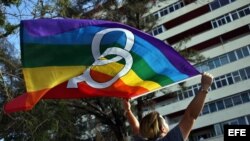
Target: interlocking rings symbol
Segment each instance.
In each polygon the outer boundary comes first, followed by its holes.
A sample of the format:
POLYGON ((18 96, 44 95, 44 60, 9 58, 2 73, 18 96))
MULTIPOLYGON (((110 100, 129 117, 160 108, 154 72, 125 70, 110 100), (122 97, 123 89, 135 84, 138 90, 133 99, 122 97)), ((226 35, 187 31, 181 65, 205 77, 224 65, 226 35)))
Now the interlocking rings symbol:
POLYGON ((92 41, 92 45, 91 45, 93 57, 94 57, 95 61, 92 65, 93 66, 100 66, 119 61, 119 60, 124 59, 125 61, 125 66, 121 69, 119 73, 118 73, 110 80, 106 82, 101 83, 94 80, 90 74, 91 67, 90 67, 84 71, 82 75, 73 78, 68 81, 67 88, 78 88, 77 83, 85 81, 88 85, 94 88, 106 88, 113 84, 116 81, 121 77, 125 75, 131 68, 133 63, 133 59, 130 53, 129 52, 132 48, 134 44, 134 36, 132 32, 125 29, 119 28, 110 28, 102 30, 96 33, 92 41), (110 47, 105 50, 101 55, 100 51, 100 47, 101 41, 104 35, 108 33, 114 31, 120 31, 125 33, 126 37, 126 43, 124 48, 123 49, 118 47, 110 47), (99 59, 109 55, 117 55, 117 56, 109 60, 105 60, 99 59))

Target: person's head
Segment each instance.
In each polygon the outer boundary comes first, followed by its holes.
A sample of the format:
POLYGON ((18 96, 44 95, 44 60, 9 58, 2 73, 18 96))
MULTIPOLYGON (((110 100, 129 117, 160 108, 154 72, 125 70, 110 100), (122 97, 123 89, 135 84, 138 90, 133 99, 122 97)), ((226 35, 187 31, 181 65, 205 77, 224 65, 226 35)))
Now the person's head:
POLYGON ((159 113, 154 111, 148 114, 144 117, 143 118, 140 123, 140 133, 142 137, 150 139, 155 139, 159 137, 165 136, 168 133, 169 129, 168 125, 165 120, 159 113))

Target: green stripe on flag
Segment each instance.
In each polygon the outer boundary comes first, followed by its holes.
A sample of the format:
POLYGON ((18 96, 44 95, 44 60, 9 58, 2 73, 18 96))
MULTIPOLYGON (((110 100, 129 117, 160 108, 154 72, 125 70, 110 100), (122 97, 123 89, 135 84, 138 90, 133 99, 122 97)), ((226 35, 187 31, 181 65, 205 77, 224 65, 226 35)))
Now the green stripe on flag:
POLYGON ((140 61, 136 61, 132 66, 132 69, 141 79, 146 80, 153 81, 158 83, 162 86, 166 85, 167 84, 173 83, 173 80, 172 80, 168 77, 157 73, 153 70, 152 69, 145 61, 144 59, 143 59, 138 55, 134 53, 132 53, 133 58, 134 60, 138 60, 140 61))
POLYGON ((22 52, 24 52, 22 55, 22 59, 23 67, 27 67, 32 68, 32 67, 53 66, 78 66, 80 65, 87 66, 91 65, 94 61, 94 59, 92 56, 91 48, 90 46, 78 45, 51 45, 31 44, 23 44, 22 48, 22 52))

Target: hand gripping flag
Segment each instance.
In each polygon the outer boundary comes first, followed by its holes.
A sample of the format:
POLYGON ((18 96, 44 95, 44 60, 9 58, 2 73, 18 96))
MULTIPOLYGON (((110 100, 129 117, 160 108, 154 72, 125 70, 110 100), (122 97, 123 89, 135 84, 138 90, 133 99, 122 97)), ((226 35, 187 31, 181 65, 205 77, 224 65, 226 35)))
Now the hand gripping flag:
POLYGON ((151 36, 136 29, 120 23, 98 20, 84 20, 62 19, 40 19, 38 20, 27 20, 21 21, 20 33, 22 66, 27 92, 21 95, 7 103, 4 107, 5 112, 9 113, 13 112, 29 110, 42 99, 64 99, 81 98, 105 96, 110 97, 131 98, 135 98, 160 89, 171 84, 179 82, 191 77, 200 73, 171 47, 163 42, 151 36))

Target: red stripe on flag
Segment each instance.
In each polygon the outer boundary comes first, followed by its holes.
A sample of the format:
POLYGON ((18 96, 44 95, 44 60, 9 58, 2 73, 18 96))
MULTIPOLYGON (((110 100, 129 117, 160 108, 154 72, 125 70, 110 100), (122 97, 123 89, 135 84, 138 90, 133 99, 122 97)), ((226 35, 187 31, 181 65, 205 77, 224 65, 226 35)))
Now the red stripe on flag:
MULTIPOLYGON (((65 99, 78 98, 97 97, 107 96, 114 97, 127 98, 131 98, 139 96, 141 93, 145 93, 149 91, 145 88, 138 86, 130 86, 126 85, 123 81, 119 79, 114 84, 107 88, 100 89, 91 87, 84 82, 82 82, 78 83, 78 89, 76 88, 67 88, 67 82, 65 82, 55 87, 48 91, 46 95, 42 98, 49 99, 58 99, 56 98, 65 99)), ((112 77, 106 74, 97 71, 91 70, 91 76, 94 76, 95 80, 99 82, 99 83, 107 81, 111 79, 112 79, 112 77)))
POLYGON ((43 98, 46 99, 67 99, 80 98, 99 97, 105 96, 125 98, 130 98, 135 97, 141 94, 142 93, 148 92, 148 90, 144 88, 136 86, 128 86, 125 84, 120 80, 119 80, 114 84, 116 85, 111 85, 110 87, 103 89, 97 89, 90 86, 83 82, 78 83, 78 87, 80 88, 67 88, 67 82, 65 82, 49 90, 43 98))
MULTIPOLYGON (((109 96, 110 97, 131 98, 136 97, 143 93, 147 93, 148 91, 147 89, 139 86, 130 86, 126 85, 123 81, 119 79, 114 84, 109 87, 101 89, 94 88, 88 85, 84 82, 82 82, 78 83, 78 88, 67 88, 67 85, 68 81, 67 81, 56 86, 50 89, 46 89, 34 92, 28 92, 21 95, 9 102, 4 106, 4 110, 6 113, 10 113, 18 111, 24 111, 32 109, 39 101, 41 98, 46 99, 69 99, 80 98, 101 97, 105 97, 109 96)), ((104 74, 98 73, 99 78, 103 78, 106 80, 111 77, 104 74)))
POLYGON ((4 106, 4 110, 6 113, 10 113, 18 111, 24 111, 32 109, 36 103, 38 103, 41 98, 42 98, 44 94, 45 95, 48 90, 49 89, 43 90, 42 90, 34 92, 26 93, 23 94, 15 98, 9 102, 4 106))

